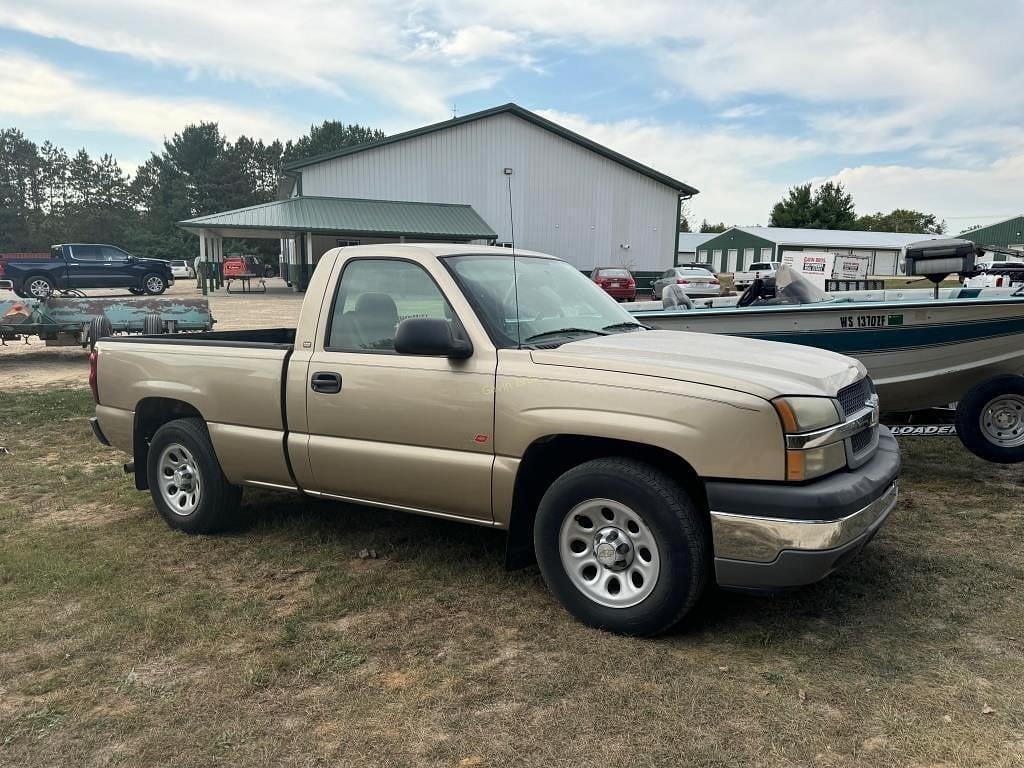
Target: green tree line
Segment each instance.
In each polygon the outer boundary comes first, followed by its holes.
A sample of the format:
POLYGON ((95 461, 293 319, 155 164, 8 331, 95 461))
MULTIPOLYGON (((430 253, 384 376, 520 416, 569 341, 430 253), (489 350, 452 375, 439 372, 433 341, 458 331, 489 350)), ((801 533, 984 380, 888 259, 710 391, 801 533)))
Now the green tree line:
MULTIPOLYGON (((769 215, 769 226, 808 229, 854 230, 888 232, 945 234, 946 224, 931 214, 909 209, 898 208, 888 213, 879 212, 865 215, 857 215, 853 198, 840 183, 828 181, 813 189, 811 183, 793 186, 784 198, 774 205, 769 215)), ((730 226, 722 222, 715 224, 703 219, 698 231, 704 233, 725 231, 730 226)), ((689 209, 684 206, 681 210, 679 232, 691 232, 689 209)))
MULTIPOLYGON (((384 132, 360 125, 327 120, 296 140, 269 142, 244 136, 229 142, 216 123, 191 124, 172 137, 130 176, 109 153, 93 159, 84 148, 72 154, 48 141, 37 145, 16 128, 0 129, 0 252, 47 251, 51 244, 66 242, 98 242, 118 245, 141 257, 192 258, 197 252, 197 239, 175 225, 183 219, 276 200, 284 163, 384 138, 384 132)), ((277 254, 278 242, 267 240, 235 241, 226 241, 225 250, 277 254)))

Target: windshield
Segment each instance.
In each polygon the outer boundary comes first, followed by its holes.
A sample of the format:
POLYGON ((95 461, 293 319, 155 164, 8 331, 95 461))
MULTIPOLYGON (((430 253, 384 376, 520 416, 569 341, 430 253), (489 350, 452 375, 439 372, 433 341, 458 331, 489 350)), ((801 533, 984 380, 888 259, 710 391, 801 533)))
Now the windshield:
POLYGON ((808 304, 832 301, 832 297, 817 287, 801 274, 787 265, 780 265, 775 277, 776 289, 776 302, 784 304, 808 304))
POLYGON ((643 327, 604 291, 575 268, 561 260, 526 256, 516 256, 514 280, 512 256, 502 254, 475 254, 444 257, 443 261, 450 270, 483 321, 496 345, 506 349, 540 342, 547 346, 589 336, 635 330, 643 327), (518 293, 518 313, 516 303, 518 293))

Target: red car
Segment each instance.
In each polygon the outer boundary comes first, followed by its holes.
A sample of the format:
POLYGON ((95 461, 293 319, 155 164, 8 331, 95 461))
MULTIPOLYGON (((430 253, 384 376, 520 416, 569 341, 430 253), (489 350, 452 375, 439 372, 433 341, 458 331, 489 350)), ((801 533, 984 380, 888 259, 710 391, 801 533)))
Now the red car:
POLYGON ((622 268, 603 267, 594 269, 591 276, 593 281, 614 298, 619 301, 633 301, 636 297, 636 283, 629 270, 622 268))

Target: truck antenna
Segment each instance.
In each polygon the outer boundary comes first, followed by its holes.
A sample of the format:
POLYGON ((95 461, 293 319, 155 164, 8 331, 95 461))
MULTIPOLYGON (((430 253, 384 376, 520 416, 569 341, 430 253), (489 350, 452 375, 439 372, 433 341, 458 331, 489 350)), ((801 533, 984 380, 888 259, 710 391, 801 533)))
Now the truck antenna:
POLYGON ((507 178, 508 200, 510 223, 511 242, 513 273, 513 281, 516 319, 516 328, 518 348, 522 349, 522 338, 520 322, 518 293, 517 264, 514 229, 514 215, 511 182, 513 171, 511 167, 507 167, 502 171, 507 178))

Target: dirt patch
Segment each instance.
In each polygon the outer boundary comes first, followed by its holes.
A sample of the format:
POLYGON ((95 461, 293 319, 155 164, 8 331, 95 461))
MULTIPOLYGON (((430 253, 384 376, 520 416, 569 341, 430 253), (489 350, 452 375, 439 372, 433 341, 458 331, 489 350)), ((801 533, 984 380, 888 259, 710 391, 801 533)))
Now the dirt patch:
POLYGON ((90 528, 123 521, 139 514, 137 510, 127 506, 95 503, 75 503, 69 505, 56 499, 52 498, 35 503, 30 517, 32 527, 90 528))

